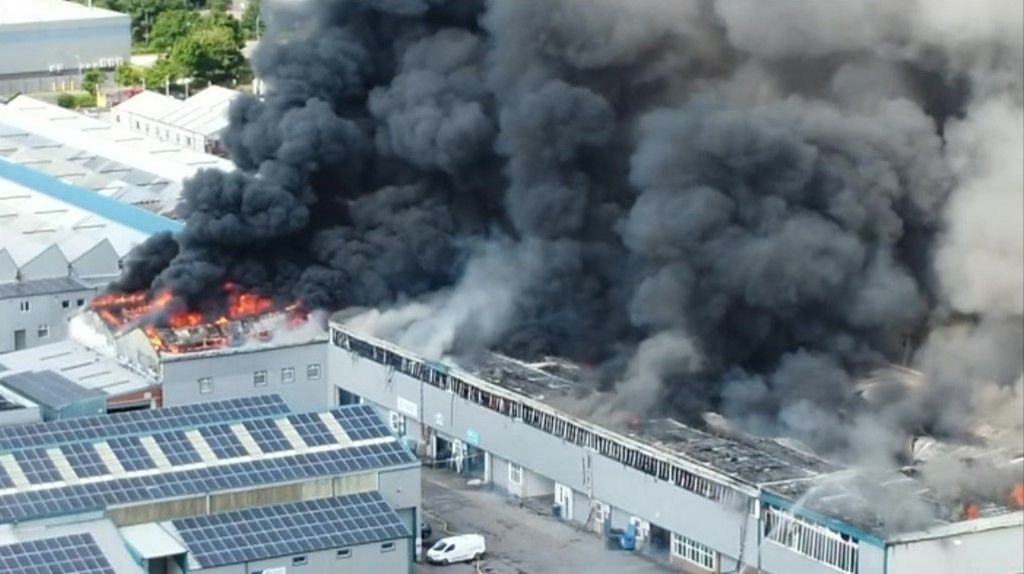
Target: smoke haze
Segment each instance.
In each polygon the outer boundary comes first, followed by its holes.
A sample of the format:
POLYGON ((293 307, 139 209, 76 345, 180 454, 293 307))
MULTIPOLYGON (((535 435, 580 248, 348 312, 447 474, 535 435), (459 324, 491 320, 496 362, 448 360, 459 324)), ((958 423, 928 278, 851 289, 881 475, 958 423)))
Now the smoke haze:
POLYGON ((889 459, 902 447, 901 432, 965 433, 995 396, 1019 397, 1024 347, 1024 127, 1022 86, 1024 5, 1015 0, 972 2, 798 1, 508 0, 445 2, 438 0, 308 0, 268 5, 270 28, 255 57, 255 70, 269 88, 264 101, 243 97, 233 107, 225 141, 239 169, 231 173, 205 171, 188 182, 180 211, 187 224, 175 247, 155 238, 153 264, 130 264, 119 286, 169 288, 193 303, 229 280, 284 301, 299 299, 312 308, 366 307, 359 324, 434 356, 493 347, 516 355, 555 354, 594 364, 629 412, 662 408, 686 417, 715 409, 759 432, 783 434, 850 456, 889 459), (921 349, 909 360, 929 376, 927 389, 868 407, 855 401, 857 376, 882 364, 906 358, 907 340, 921 349))

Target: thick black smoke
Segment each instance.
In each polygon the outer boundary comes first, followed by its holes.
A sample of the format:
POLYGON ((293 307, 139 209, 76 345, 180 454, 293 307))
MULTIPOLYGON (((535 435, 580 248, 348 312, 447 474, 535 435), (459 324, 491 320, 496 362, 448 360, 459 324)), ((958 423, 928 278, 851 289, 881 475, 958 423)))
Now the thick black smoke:
MULTIPOLYGON (((767 432, 787 432, 829 447, 846 447, 852 438, 821 432, 853 394, 851 377, 900 355, 950 311, 983 318, 987 304, 958 305, 948 289, 958 258, 939 270, 934 262, 951 225, 951 199, 969 178, 986 177, 970 171, 971 160, 950 158, 950 136, 969 143, 975 108, 995 100, 1012 119, 1020 109, 1020 52, 1013 17, 1008 30, 980 25, 950 40, 943 30, 957 20, 951 7, 920 17, 915 8, 848 2, 825 14, 778 1, 763 18, 761 3, 740 1, 494 0, 490 2, 307 0, 277 7, 254 65, 269 89, 264 100, 241 98, 233 107, 225 141, 239 169, 232 173, 205 171, 188 182, 180 211, 187 224, 176 256, 165 246, 149 265, 132 265, 119 287, 166 287, 195 304, 228 280, 283 300, 299 299, 312 307, 366 306, 381 309, 416 300, 414 333, 448 337, 432 351, 448 353, 475 341, 521 355, 553 353, 596 364, 607 381, 620 381, 624 409, 646 409, 660 402, 685 415, 718 408, 767 432)), ((886 414, 898 428, 938 425, 942 409, 914 404, 886 414)), ((998 316, 1016 325, 1022 310, 1012 304, 998 316)))

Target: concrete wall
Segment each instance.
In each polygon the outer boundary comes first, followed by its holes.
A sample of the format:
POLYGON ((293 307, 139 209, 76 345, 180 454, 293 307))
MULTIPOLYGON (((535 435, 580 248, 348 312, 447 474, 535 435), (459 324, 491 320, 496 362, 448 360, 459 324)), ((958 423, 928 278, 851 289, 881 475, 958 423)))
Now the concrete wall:
POLYGON ((66 338, 68 321, 78 309, 77 300, 88 301, 97 293, 93 288, 79 291, 24 297, 15 297, 0 299, 0 353, 15 351, 15 331, 25 330, 26 348, 60 341, 66 338), (39 337, 39 327, 44 324, 49 327, 49 334, 45 337, 39 337), (21 303, 26 301, 29 305, 29 309, 26 313, 20 310, 21 303), (69 307, 62 307, 66 300, 69 307))
POLYGON ((130 22, 128 15, 116 15, 109 18, 98 18, 56 22, 42 22, 7 25, 0 31, 0 54, 19 54, 16 58, 0 58, 0 93, 53 91, 53 84, 70 83, 80 86, 79 69, 86 70, 93 67, 112 68, 119 62, 127 62, 131 54, 130 22))
POLYGON ((973 574, 1007 574, 1024 572, 1024 526, 1018 524, 1001 528, 888 546, 889 557, 888 574, 914 574, 919 573, 940 574, 956 574, 969 572, 973 574))
POLYGON ((196 570, 205 574, 250 574, 274 568, 283 568, 287 574, 321 574, 335 572, 398 574, 411 572, 412 564, 409 557, 411 549, 409 539, 393 540, 394 550, 382 553, 382 543, 374 543, 334 549, 238 564, 215 568, 196 570), (306 556, 307 562, 303 565, 293 565, 293 559, 299 556, 306 556), (351 555, 346 558, 338 558, 338 550, 351 549, 351 555))
POLYGON ((200 152, 207 153, 208 138, 202 133, 184 129, 155 119, 123 110, 115 110, 113 116, 116 123, 133 131, 162 141, 173 143, 178 146, 191 149, 200 152))
POLYGON ((333 406, 327 383, 325 352, 325 342, 316 342, 302 345, 196 357, 182 356, 163 362, 163 389, 164 407, 227 399, 278 393, 294 411, 322 410, 333 406), (198 379, 209 376, 213 383, 213 392, 200 394, 198 379), (320 380, 307 380, 307 366, 311 364, 320 364, 320 380), (253 384, 255 371, 267 371, 267 384, 258 387, 253 384), (295 381, 289 383, 282 382, 282 368, 294 368, 295 381))

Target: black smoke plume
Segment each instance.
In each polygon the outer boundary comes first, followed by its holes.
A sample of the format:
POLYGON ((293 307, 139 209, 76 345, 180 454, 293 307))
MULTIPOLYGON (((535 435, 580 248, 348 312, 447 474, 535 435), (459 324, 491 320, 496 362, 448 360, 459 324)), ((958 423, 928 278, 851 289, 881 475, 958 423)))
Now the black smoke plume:
POLYGON ((685 415, 716 408, 762 432, 784 432, 828 448, 857 449, 858 436, 836 418, 889 428, 958 431, 947 404, 967 412, 978 384, 1010 385, 1021 372, 1020 356, 963 356, 963 376, 949 381, 924 352, 916 363, 938 377, 933 396, 889 404, 878 412, 847 411, 857 374, 899 359, 952 323, 1001 325, 1010 349, 1021 348, 1021 197, 1019 165, 1021 104, 1021 4, 826 3, 743 1, 508 0, 444 2, 440 0, 306 0, 269 5, 271 28, 255 56, 254 69, 267 84, 266 98, 242 97, 233 107, 225 140, 238 171, 204 171, 188 182, 180 212, 187 224, 175 252, 160 238, 158 255, 130 267, 118 288, 167 287, 194 304, 230 281, 282 300, 331 309, 361 305, 412 318, 406 329, 432 353, 465 352, 484 344, 518 355, 559 354, 597 365, 605 380, 618 383, 622 409, 636 411, 659 405, 685 415), (998 15, 961 30, 961 15, 998 15))

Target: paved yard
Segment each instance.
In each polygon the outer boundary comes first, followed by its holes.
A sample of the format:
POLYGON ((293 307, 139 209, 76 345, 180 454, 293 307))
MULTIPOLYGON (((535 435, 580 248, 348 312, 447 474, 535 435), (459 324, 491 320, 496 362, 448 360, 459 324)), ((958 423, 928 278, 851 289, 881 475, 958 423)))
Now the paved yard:
POLYGON ((481 565, 458 564, 445 567, 418 564, 413 571, 423 574, 464 574, 477 572, 492 574, 576 574, 583 572, 595 574, 645 574, 671 572, 667 567, 640 556, 605 549, 601 540, 595 535, 580 531, 549 516, 543 516, 508 502, 502 495, 489 491, 466 487, 464 479, 448 472, 423 468, 423 507, 432 525, 434 539, 444 536, 445 525, 451 533, 479 533, 485 536, 488 553, 481 565))

